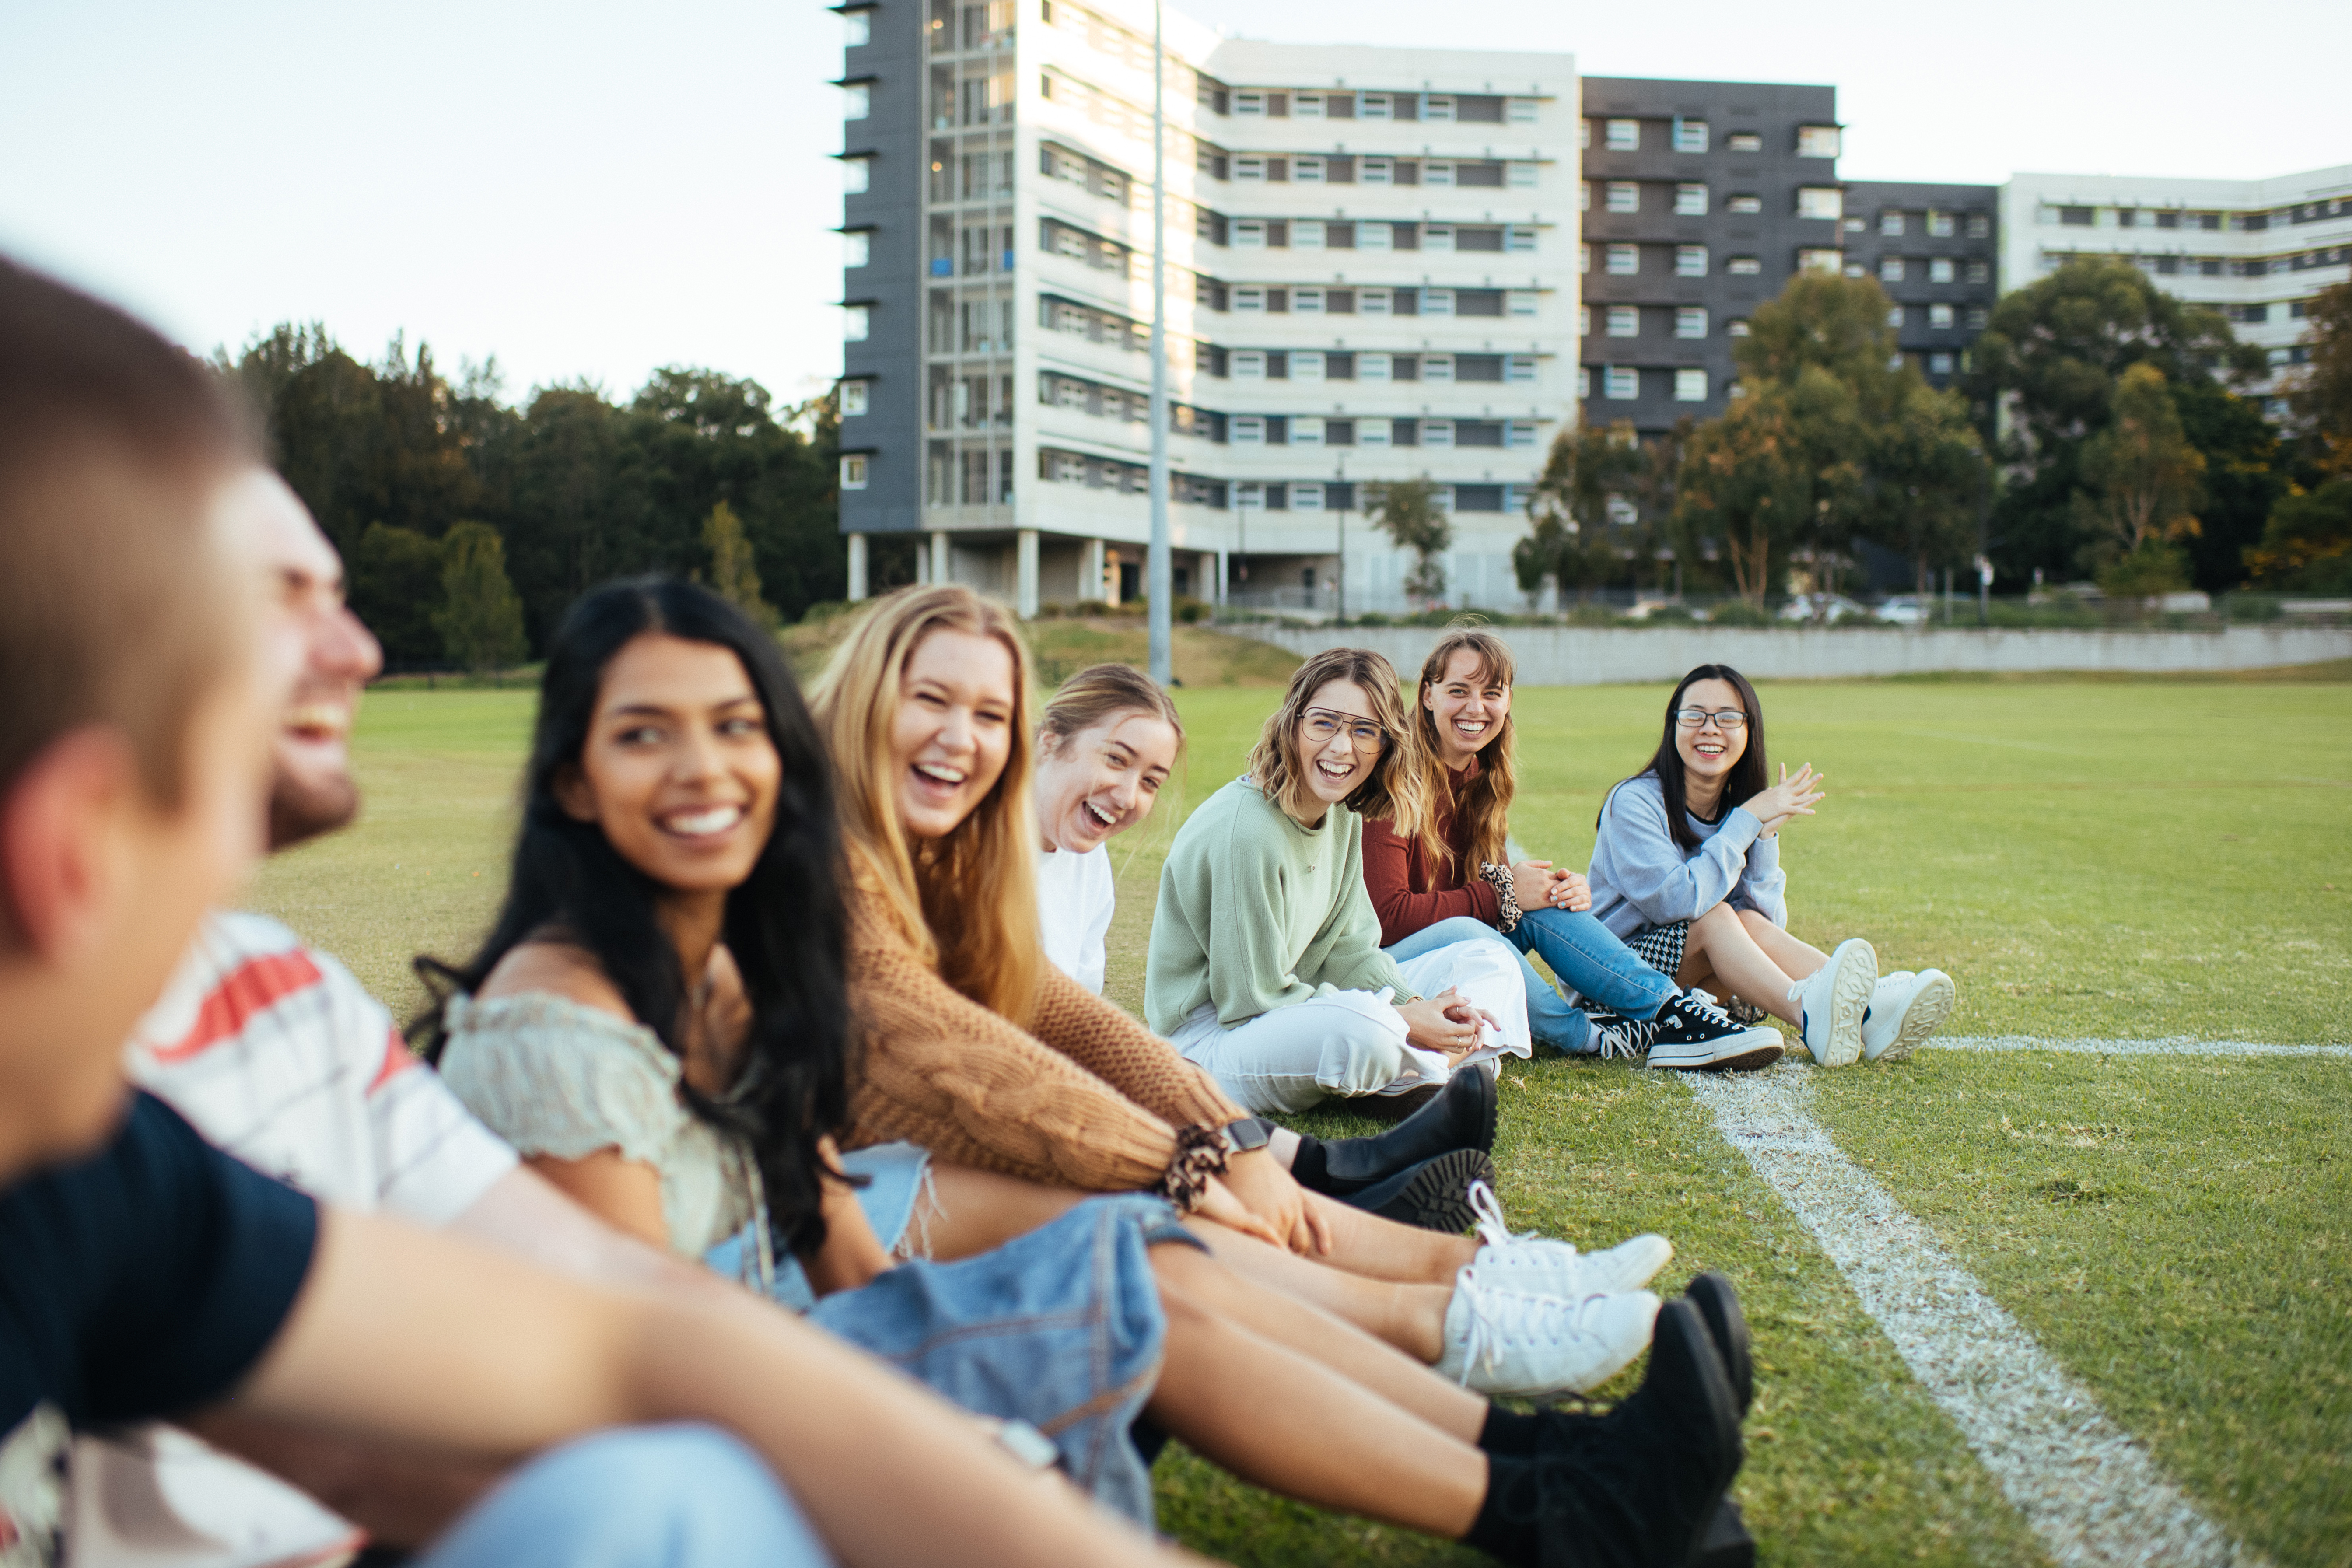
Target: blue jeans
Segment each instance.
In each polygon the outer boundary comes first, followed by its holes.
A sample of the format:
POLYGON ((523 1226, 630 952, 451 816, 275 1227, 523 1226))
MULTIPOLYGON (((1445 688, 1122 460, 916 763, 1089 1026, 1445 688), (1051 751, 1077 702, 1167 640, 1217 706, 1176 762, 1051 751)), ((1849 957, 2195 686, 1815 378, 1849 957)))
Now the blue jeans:
POLYGON ((735 1437, 708 1426, 677 1425, 614 1429, 551 1449, 514 1473, 467 1512, 417 1562, 417 1568, 822 1568, 834 1561, 764 1463, 735 1437))
POLYGON ((1535 1040, 1570 1054, 1586 1054, 1591 1049, 1590 1024, 1582 1011, 1575 1007, 1525 959, 1528 952, 1538 953, 1563 984, 1601 1006, 1635 1019, 1649 1019, 1679 991, 1671 979, 1647 965, 1590 912, 1547 908, 1523 913, 1516 929, 1507 934, 1470 916, 1451 917, 1412 934, 1384 950, 1400 962, 1444 945, 1483 938, 1510 946, 1517 952, 1528 997, 1530 1031, 1535 1040))
POLYGON ((919 1259, 898 1265, 860 1289, 827 1295, 806 1312, 810 1321, 896 1366, 959 1406, 985 1415, 1030 1423, 1055 1444, 1061 1466, 1080 1488, 1149 1530, 1154 1520, 1150 1471, 1129 1438, 1129 1429, 1158 1384, 1166 1324, 1147 1248, 1166 1240, 1199 1246, 1163 1200, 1135 1194, 1088 1198, 1052 1222, 992 1251, 949 1264, 919 1259))

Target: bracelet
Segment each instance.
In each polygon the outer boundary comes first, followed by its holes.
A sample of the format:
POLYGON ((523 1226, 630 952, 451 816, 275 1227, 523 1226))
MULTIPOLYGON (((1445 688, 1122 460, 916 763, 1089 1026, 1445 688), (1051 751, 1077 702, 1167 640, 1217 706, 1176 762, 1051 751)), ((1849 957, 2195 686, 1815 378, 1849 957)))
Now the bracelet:
POLYGON ((1206 1192, 1209 1180, 1226 1172, 1228 1157, 1223 1130, 1188 1125, 1177 1131, 1178 1152, 1162 1178, 1160 1185, 1161 1194, 1187 1214, 1197 1208, 1206 1192))
POLYGON ((1478 875, 1496 891, 1500 907, 1499 929, 1506 933, 1511 932, 1520 921, 1522 913, 1517 899, 1513 876, 1509 867, 1494 863, 1481 863, 1478 875))

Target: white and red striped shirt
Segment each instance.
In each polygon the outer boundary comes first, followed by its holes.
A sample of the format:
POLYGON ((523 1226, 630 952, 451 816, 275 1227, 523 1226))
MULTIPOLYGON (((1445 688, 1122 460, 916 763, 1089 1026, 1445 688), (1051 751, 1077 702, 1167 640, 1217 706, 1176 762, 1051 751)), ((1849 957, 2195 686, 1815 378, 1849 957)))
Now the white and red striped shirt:
MULTIPOLYGON (((129 1077, 172 1105, 211 1142, 265 1173, 344 1209, 386 1211, 434 1227, 453 1220, 516 1165, 517 1159, 408 1048, 387 1012, 344 967, 272 920, 247 913, 214 913, 156 1006, 141 1021, 125 1053, 129 1077)), ((360 1544, 358 1530, 298 1491, 173 1428, 161 1425, 104 1437, 79 1436, 74 1445, 67 1544, 70 1568, 249 1568, 336 1562, 360 1544)))

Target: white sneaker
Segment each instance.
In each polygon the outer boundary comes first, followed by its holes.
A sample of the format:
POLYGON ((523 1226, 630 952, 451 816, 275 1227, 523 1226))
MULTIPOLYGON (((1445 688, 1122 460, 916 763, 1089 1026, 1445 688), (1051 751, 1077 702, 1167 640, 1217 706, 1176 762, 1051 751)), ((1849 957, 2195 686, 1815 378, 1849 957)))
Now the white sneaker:
POLYGON ((1875 951, 1866 940, 1857 938, 1840 942, 1822 969, 1790 988, 1790 999, 1801 1007, 1803 1021, 1802 1037, 1817 1066, 1842 1067, 1856 1061, 1863 1048, 1862 1026, 1877 981, 1875 951))
POLYGON ((1661 1301, 1646 1290, 1588 1296, 1577 1301, 1514 1293, 1480 1279, 1475 1266, 1465 1266, 1458 1274, 1445 1321, 1445 1350, 1433 1369, 1461 1384, 1490 1396, 1539 1397, 1565 1392, 1589 1392, 1631 1363, 1647 1346, 1661 1301))
POLYGON ((1473 1182, 1466 1192, 1482 1243, 1472 1262, 1481 1282, 1493 1289, 1521 1295, 1551 1297, 1574 1302, 1591 1295, 1629 1292, 1646 1285, 1674 1256, 1673 1245, 1661 1236, 1645 1233, 1604 1252, 1587 1254, 1563 1241, 1543 1238, 1532 1233, 1515 1237, 1507 1228, 1499 1202, 1488 1183, 1473 1182))
POLYGON ((1939 1027, 1956 1006, 1956 987, 1949 976, 1932 968, 1918 973, 1901 971, 1879 978, 1862 1027, 1862 1059, 1868 1061, 1902 1059, 1939 1027))

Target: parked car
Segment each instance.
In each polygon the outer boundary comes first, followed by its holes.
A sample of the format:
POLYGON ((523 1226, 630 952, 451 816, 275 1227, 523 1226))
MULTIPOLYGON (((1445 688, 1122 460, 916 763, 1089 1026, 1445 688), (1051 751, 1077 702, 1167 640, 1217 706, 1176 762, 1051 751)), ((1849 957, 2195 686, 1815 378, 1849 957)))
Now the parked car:
POLYGON ((1654 617, 1671 621, 1686 620, 1703 622, 1708 618, 1706 609, 1693 609, 1676 600, 1654 598, 1640 598, 1622 614, 1624 619, 1644 623, 1654 617))
POLYGON ((1871 613, 1864 605, 1842 595, 1832 593, 1793 596, 1780 613, 1780 618, 1785 621, 1817 620, 1832 623, 1851 617, 1867 618, 1871 613))
POLYGON ((1895 595, 1884 600, 1875 610, 1876 618, 1884 622, 1906 626, 1924 625, 1930 616, 1927 604, 1916 595, 1895 595))

